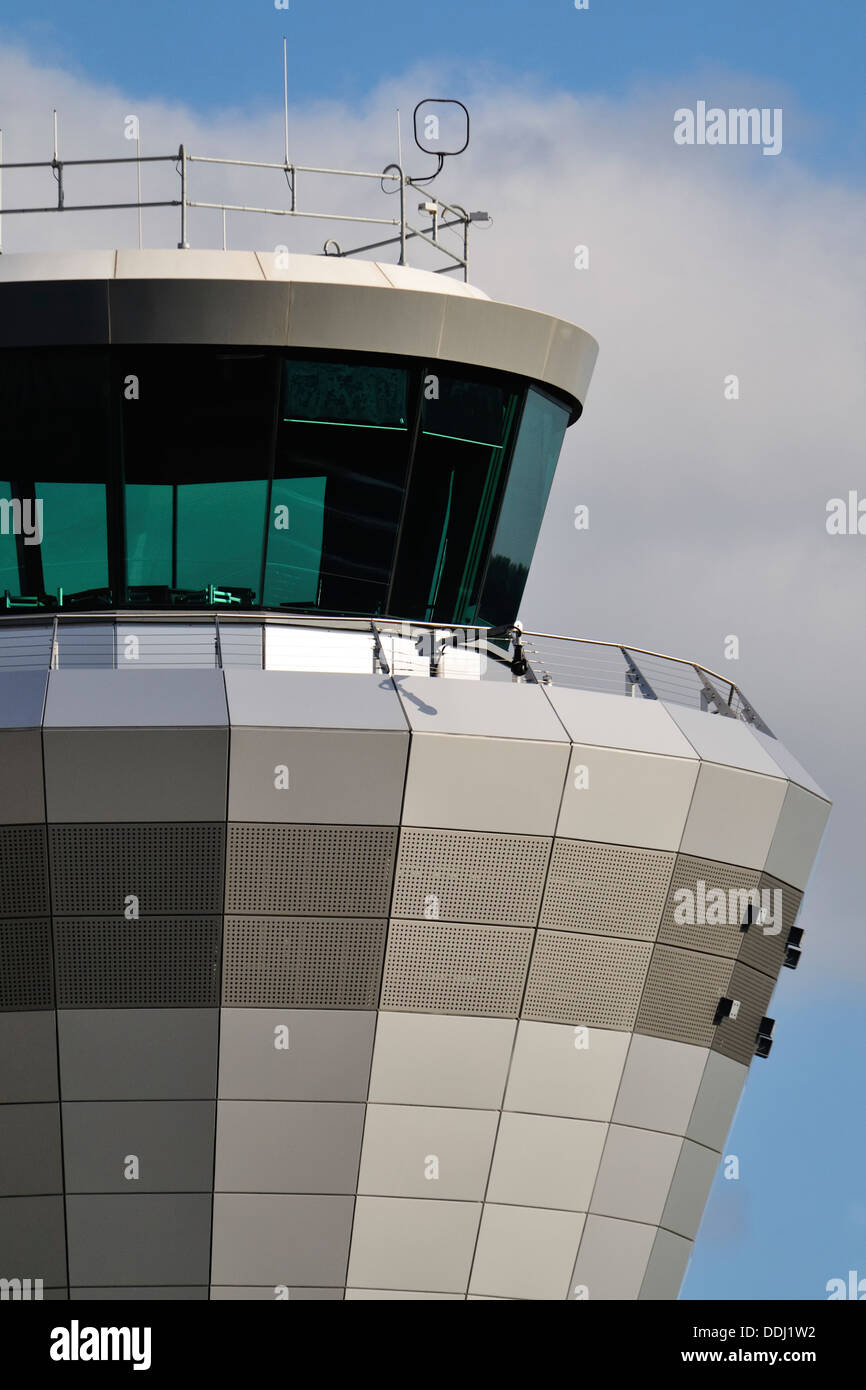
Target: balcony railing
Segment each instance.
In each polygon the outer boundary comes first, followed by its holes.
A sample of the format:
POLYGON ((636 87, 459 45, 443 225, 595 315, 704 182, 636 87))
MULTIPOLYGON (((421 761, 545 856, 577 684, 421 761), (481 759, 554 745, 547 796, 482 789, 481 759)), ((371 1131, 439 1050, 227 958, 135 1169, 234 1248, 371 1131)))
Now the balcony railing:
POLYGON ((676 703, 740 720, 774 736, 735 682, 695 662, 624 644, 543 633, 451 625, 447 627, 383 618, 349 618, 250 614, 132 613, 0 617, 0 671, 88 669, 252 669, 417 676, 481 680, 513 680, 676 703))

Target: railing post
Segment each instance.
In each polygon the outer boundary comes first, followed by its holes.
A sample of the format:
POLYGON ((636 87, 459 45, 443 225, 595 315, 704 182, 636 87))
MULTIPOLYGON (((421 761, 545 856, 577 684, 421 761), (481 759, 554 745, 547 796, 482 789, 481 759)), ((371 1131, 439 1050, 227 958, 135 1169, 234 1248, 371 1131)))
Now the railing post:
POLYGON ((181 143, 179 150, 181 185, 181 239, 178 245, 178 249, 189 249, 187 234, 187 158, 185 146, 181 143))

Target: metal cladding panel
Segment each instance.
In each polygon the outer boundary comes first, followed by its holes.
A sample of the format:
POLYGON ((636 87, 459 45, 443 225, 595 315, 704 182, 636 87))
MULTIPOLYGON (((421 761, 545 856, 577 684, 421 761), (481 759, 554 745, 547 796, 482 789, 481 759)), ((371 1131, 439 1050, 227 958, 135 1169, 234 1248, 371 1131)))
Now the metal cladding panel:
POLYGON ((214 1196, 213 1226, 212 1283, 219 1285, 336 1287, 345 1285, 347 1260, 352 1231, 353 1198, 348 1196, 218 1193, 214 1196))
POLYGON ((209 1288, 205 1285, 200 1287, 190 1286, 170 1286, 71 1288, 69 1296, 70 1301, 207 1301, 209 1288))
POLYGON ((586 1212, 589 1206, 606 1136, 607 1125, 593 1121, 514 1112, 501 1115, 487 1197, 490 1202, 518 1206, 586 1212))
POLYGON ((510 1068, 505 1103, 505 1110, 605 1121, 611 1118, 631 1034, 610 1029, 580 1029, 564 1025, 534 1022, 524 1019, 519 1022, 516 1045, 510 1068))
MULTIPOLYGON (((631 699, 596 691, 584 691, 551 685, 542 688, 574 743, 696 760, 696 752, 658 700, 631 699)), ((623 661, 623 676, 626 669, 623 661)))
POLYGON ((545 1021, 624 1029, 633 1027, 653 948, 650 943, 623 941, 555 931, 538 930, 522 1013, 523 1017, 545 1021))
POLYGON ((320 1009, 223 1008, 220 1027, 219 1094, 221 1100, 232 1099, 352 1102, 366 1100, 377 1013, 320 1009))
POLYGON ((736 1110, 747 1075, 747 1066, 732 1060, 714 1051, 710 1051, 705 1069, 686 1133, 688 1138, 718 1151, 722 1150, 736 1110))
POLYGON ((777 766, 781 775, 822 799, 827 800, 826 794, 794 756, 779 740, 760 731, 750 725, 749 731, 777 766))
POLYGON ((554 843, 540 917, 540 926, 571 931, 648 940, 655 939, 665 903, 675 859, 675 854, 557 838, 554 843))
POLYGON ((364 1289, 347 1288, 345 1292, 345 1301, 432 1301, 450 1300, 464 1301, 464 1296, 460 1294, 435 1292, 422 1292, 402 1290, 364 1289))
POLYGON ((693 799, 683 834, 681 852, 697 856, 706 855, 725 862, 758 869, 763 868, 773 839, 788 784, 779 777, 774 778, 702 761, 693 799))
POLYGON ((682 1146, 661 1221, 663 1227, 687 1239, 692 1239, 696 1236, 713 1181, 720 1163, 720 1154, 686 1139, 682 1146))
POLYGON ((381 1008, 509 1017, 518 1016, 534 934, 525 928, 479 926, 434 920, 410 921, 391 920, 382 986, 381 1008))
POLYGON ((802 891, 805 887, 823 835, 831 808, 829 803, 794 784, 789 784, 765 865, 766 872, 802 891))
POLYGON ((121 279, 108 281, 112 343, 157 344, 247 344, 283 346, 287 337, 288 286, 273 283, 214 279, 196 280, 172 279, 169 286, 157 279, 121 279))
POLYGON ((54 968, 53 964, 51 923, 49 918, 32 918, 18 921, 3 920, 0 924, 0 1010, 41 1010, 54 1008, 54 968))
POLYGON ((0 764, 3 774, 0 778, 0 825, 20 825, 41 822, 45 820, 45 807, 41 737, 40 730, 0 731, 0 764))
POLYGON ((365 1110, 363 1104, 236 1100, 219 1102, 214 1187, 221 1192, 355 1194, 365 1110))
POLYGON ((497 1108, 501 1106, 515 1032, 515 1021, 506 1019, 382 1011, 378 1017, 369 1092, 370 1102, 410 1105, 497 1108))
POLYGON ((208 1275, 212 1197, 204 1193, 162 1194, 67 1195, 66 1202, 70 1285, 77 1287, 115 1285, 143 1286, 154 1285, 207 1285, 208 1275))
POLYGON ((795 924, 803 895, 800 891, 765 873, 760 878, 759 887, 762 905, 767 904, 768 912, 766 920, 753 922, 743 934, 737 960, 776 979, 783 964, 789 931, 795 924))
POLYGON ((170 729, 110 730, 45 730, 45 777, 49 820, 60 823, 211 821, 225 816, 228 763, 228 730, 170 729))
POLYGON ((483 1199, 492 1157, 499 1116, 496 1110, 453 1109, 418 1105, 392 1105, 372 1104, 367 1107, 358 1186, 358 1194, 477 1202, 483 1199))
POLYGON ((20 1197, 0 1197, 0 1277, 42 1277, 46 1289, 63 1287, 65 1296, 66 1274, 66 1243, 64 1217, 64 1198, 58 1194, 20 1197), (24 1271, 34 1271, 29 1276, 24 1271))
POLYGON ((701 759, 779 778, 779 768, 745 723, 739 719, 688 708, 683 705, 663 702, 665 708, 692 745, 701 759))
POLYGON ((66 1193, 144 1193, 211 1192, 213 1185, 215 1101, 67 1101, 64 1096, 63 1111, 64 1166, 66 1193), (138 1174, 133 1180, 125 1176, 132 1156, 138 1160, 138 1174))
POLYGON ((462 1294, 466 1291, 481 1211, 481 1203, 368 1196, 358 1196, 356 1205, 347 1283, 356 1288, 411 1290, 462 1294))
POLYGON ((225 677, 230 721, 233 727, 263 727, 383 731, 406 732, 408 725, 393 682, 385 676, 350 674, 325 674, 317 672, 278 672, 258 670, 227 670, 225 677))
POLYGON ((646 983, 634 1027, 640 1033, 704 1047, 711 1046, 715 1034, 714 1017, 720 998, 727 994, 733 966, 733 960, 704 953, 656 944, 646 977, 646 983))
POLYGON ((454 298, 445 302, 445 320, 439 352, 443 358, 477 361, 494 368, 507 361, 510 370, 531 378, 542 378, 550 345, 554 320, 541 314, 492 301, 481 302, 454 298), (491 360, 491 343, 498 343, 499 351, 491 360))
POLYGON ((709 1053, 708 1049, 635 1033, 631 1042, 613 1115, 614 1121, 619 1124, 662 1131, 682 1136, 686 1133, 709 1053))
POLYGON ((540 686, 508 682, 460 681, 409 676, 399 680, 398 691, 405 714, 413 733, 432 733, 560 743, 568 747, 569 739, 540 686))
POLYGON ((301 825, 270 825, 229 825, 226 872, 226 912, 233 913, 379 917, 388 915, 397 839, 396 827, 301 825))
POLYGON ((408 732, 339 730, 233 728, 231 739, 231 773, 229 785, 229 820, 239 822, 280 822, 394 826, 399 822, 409 747, 408 732))
POLYGON ((288 346, 298 347, 433 358, 437 357, 446 299, 423 292, 402 291, 398 294, 373 287, 294 282, 287 288, 290 294, 288 346))
POLYGON ((692 1242, 661 1228, 656 1236, 639 1295, 640 1300, 676 1300, 692 1251, 692 1242))
POLYGON ((60 1073, 64 1101, 132 1101, 208 1100, 216 1097, 218 1013, 214 1008, 173 1008, 81 1009, 59 1010, 57 1019, 60 1048, 60 1073))
MULTIPOLYGON (((55 1101, 58 1097, 57 1053, 55 1014, 47 1010, 38 1012, 0 1012, 0 1103, 26 1103, 55 1101)), ((5 976, 5 962, 0 969, 0 980, 5 976)), ((0 1010, 3 1005, 0 991, 0 1010)))
POLYGON ((758 1029, 761 1019, 767 1014, 775 984, 774 979, 745 965, 737 963, 734 967, 726 994, 741 1003, 737 1019, 725 1018, 716 1029, 712 1045, 713 1049, 736 1061, 748 1065, 755 1053, 758 1029))
POLYGON ((387 928, 386 920, 327 918, 239 917, 226 917, 223 956, 222 1004, 227 1007, 370 1009, 377 1007, 387 928))
POLYGON ((749 900, 745 895, 758 888, 759 873, 755 870, 681 854, 677 857, 671 880, 670 890, 658 934, 658 942, 721 956, 736 957, 742 942, 742 924, 747 921, 749 900))
POLYGON ((580 1241, 585 1219, 583 1214, 487 1203, 484 1209, 469 1287, 471 1294, 503 1298, 546 1300, 564 1300, 568 1292, 569 1278, 580 1241))
POLYGON ((0 347, 60 346, 73 345, 79 346, 104 344, 109 338, 108 284, 102 280, 80 281, 76 280, 59 282, 3 284, 2 311, 0 315, 0 347))
POLYGON ((228 720, 223 673, 219 671, 144 669, 133 670, 59 670, 51 671, 45 708, 44 728, 123 728, 186 727, 193 728, 226 727, 228 720))
POLYGON ((534 927, 537 922, 551 846, 550 838, 408 828, 401 828, 392 911, 393 917, 534 927))
POLYGON ((50 911, 48 897, 48 861, 44 825, 0 826, 0 919, 8 918, 17 919, 44 914, 50 911))
POLYGON ((93 914, 124 913, 129 895, 137 898, 141 919, 153 914, 198 914, 222 911, 225 824, 157 824, 53 825, 48 828, 53 909, 57 914, 93 914))
POLYGON ((57 968, 57 1000, 59 1009, 194 1007, 217 1006, 221 926, 220 917, 162 916, 143 917, 133 924, 122 917, 55 917, 54 928, 57 968))
MULTIPOLYGON (((285 1286, 254 1286, 250 1287, 236 1286, 220 1286, 212 1285, 210 1289, 210 1301, 282 1301, 287 1295, 282 1291, 285 1286)), ((344 1301, 344 1288, 314 1288, 292 1287, 287 1289, 288 1301, 293 1303, 299 1301, 344 1301)))
POLYGON ((683 1142, 680 1137, 649 1130, 612 1124, 609 1128, 591 1204, 592 1213, 656 1225, 660 1222, 683 1142))
POLYGON ((594 1215, 588 1215, 571 1281, 571 1297, 599 1301, 621 1301, 637 1299, 647 1268, 656 1235, 656 1227, 630 1220, 621 1220, 594 1215))
POLYGON ((575 744, 556 833, 567 838, 635 845, 657 850, 676 850, 679 846, 688 813, 699 765, 697 761, 575 744))
MULTIPOLYGON (((59 1106, 55 1104, 28 1103, 24 1104, 4 1104, 0 1110, 0 1198, 21 1195, 62 1193, 63 1187, 59 1106)), ((4 1253, 0 1244, 0 1261, 5 1265, 4 1253)), ((25 1269, 31 1269, 29 1261, 25 1269)))
POLYGON ((417 827, 447 827, 457 830, 552 836, 556 826, 568 758, 567 746, 537 741, 416 733, 412 739, 402 819, 404 824, 417 827))

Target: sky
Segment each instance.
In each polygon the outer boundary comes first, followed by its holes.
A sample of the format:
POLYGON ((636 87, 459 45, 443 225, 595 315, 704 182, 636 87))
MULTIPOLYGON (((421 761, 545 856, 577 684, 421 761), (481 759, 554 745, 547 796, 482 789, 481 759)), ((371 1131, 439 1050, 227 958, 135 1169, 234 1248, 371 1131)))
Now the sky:
MULTIPOLYGON (((683 1289, 684 1299, 824 1299, 828 1279, 866 1272, 862 1053, 866 964, 859 873, 866 823, 864 735, 866 535, 828 535, 827 502, 866 492, 863 447, 866 317, 862 249, 866 212, 866 104, 861 93, 866 7, 834 0, 731 0, 720 6, 685 0, 593 0, 579 12, 571 0, 418 6, 395 1, 293 0, 285 11, 264 0, 67 4, 46 0, 33 10, 0 0, 0 117, 6 160, 50 158, 51 106, 58 108, 64 156, 128 155, 124 117, 139 116, 144 153, 194 152, 267 160, 282 159, 282 36, 288 37, 291 157, 298 163, 378 170, 396 156, 396 109, 400 108, 405 164, 420 174, 431 162, 411 147, 411 109, 427 96, 460 98, 471 109, 471 143, 436 183, 441 196, 492 213, 492 226, 472 229, 471 280, 489 295, 577 322, 599 340, 601 352, 583 417, 569 432, 520 617, 530 627, 669 651, 728 673, 835 802, 799 923, 807 931, 799 970, 783 972, 771 1009, 778 1020, 771 1059, 754 1062, 725 1152, 740 1158, 739 1180, 716 1179, 683 1289), (768 158, 759 146, 675 144, 674 111, 706 106, 782 109, 782 150, 768 158), (590 507, 590 529, 574 530, 575 505, 590 507), (739 636, 740 659, 725 661, 725 638, 739 636), (739 399, 725 399, 724 381, 738 376, 739 399), (576 269, 575 247, 588 247, 589 268, 576 269)), ((3 248, 136 245, 133 214, 3 219, 3 248)), ((330 227, 234 217, 226 228, 229 246, 319 250, 330 227)), ((271 176, 195 167, 196 197, 282 198, 271 176)), ((44 172, 4 178, 3 197, 54 197, 44 172)), ((174 213, 145 213, 144 245, 176 245, 174 213)), ((106 174, 69 171, 69 201, 114 189, 106 174)), ((192 245, 222 244, 215 214, 191 213, 192 245)), ((147 170, 144 196, 173 196, 173 165, 147 170)), ((321 205, 344 209, 346 194, 328 187, 321 205)), ((384 197, 372 184, 365 208, 384 197)))

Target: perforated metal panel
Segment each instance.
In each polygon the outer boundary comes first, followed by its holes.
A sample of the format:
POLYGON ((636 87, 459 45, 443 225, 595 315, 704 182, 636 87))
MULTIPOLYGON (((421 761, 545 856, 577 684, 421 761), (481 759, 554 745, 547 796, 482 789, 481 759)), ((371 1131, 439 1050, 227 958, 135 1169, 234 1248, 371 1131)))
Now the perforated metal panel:
POLYGON ((386 1009, 514 1017, 518 1015, 534 933, 526 928, 479 926, 433 920, 391 921, 383 982, 381 1008, 386 1009))
POLYGON ((736 957, 742 942, 740 923, 745 919, 747 904, 742 895, 758 886, 759 875, 757 871, 687 855, 678 855, 671 879, 670 891, 658 933, 658 941, 720 956, 736 957), (724 893, 724 905, 707 901, 715 889, 724 893), (694 921, 676 922, 675 915, 694 917, 694 921), (712 920, 715 914, 723 917, 721 924, 712 920))
POLYGON ((229 826, 227 865, 226 911, 234 913, 257 913, 367 917, 388 916, 397 834, 396 828, 384 827, 305 825, 234 825, 229 826))
POLYGON ((401 832, 392 915, 406 919, 432 915, 442 920, 525 926, 536 925, 552 840, 542 837, 403 828, 401 832))
POLYGON ((54 1003, 51 929, 49 919, 31 919, 26 921, 3 921, 0 925, 0 1010, 26 1010, 52 1008, 54 1003))
POLYGON ((378 1000, 387 927, 386 921, 307 918, 242 917, 226 917, 224 946, 223 1005, 241 1007, 375 1008, 378 1000))
POLYGON ((669 853, 557 838, 554 843, 541 912, 540 926, 579 932, 647 940, 655 939, 664 906, 676 855, 669 853))
POLYGON ((749 1065, 755 1052, 758 1027, 762 1017, 768 1013, 775 982, 772 977, 739 963, 734 965, 727 993, 730 997, 741 1001, 737 1019, 724 1019, 715 1030, 715 1034, 711 1045, 713 1049, 734 1060, 749 1065))
POLYGON ((128 921, 121 917, 101 918, 55 918, 58 1008, 86 1008, 181 1006, 215 1006, 218 1001, 218 986, 221 918, 217 917, 165 917, 128 921))
POLYGON ((795 924, 803 896, 802 892, 767 874, 762 874, 759 885, 763 903, 767 903, 775 919, 772 924, 754 922, 742 936, 738 960, 776 979, 782 966, 788 933, 795 924), (772 926, 773 932, 765 932, 764 926, 772 926), (776 914, 776 905, 782 910, 776 914))
POLYGON ((710 1046, 715 1031, 713 1020, 719 998, 727 993, 733 962, 729 959, 657 944, 654 949, 634 1030, 652 1036, 704 1046, 710 1046))
POLYGON ((45 827, 41 825, 0 826, 0 919, 45 914, 49 912, 45 827))
POLYGON ((63 914, 121 913, 130 894, 139 898, 139 914, 220 912, 222 905, 222 892, 225 826, 221 824, 70 825, 49 827, 53 911, 63 914))
POLYGON ((653 947, 649 944, 541 930, 537 936, 522 1015, 529 1019, 623 1029, 632 1029, 653 947))

